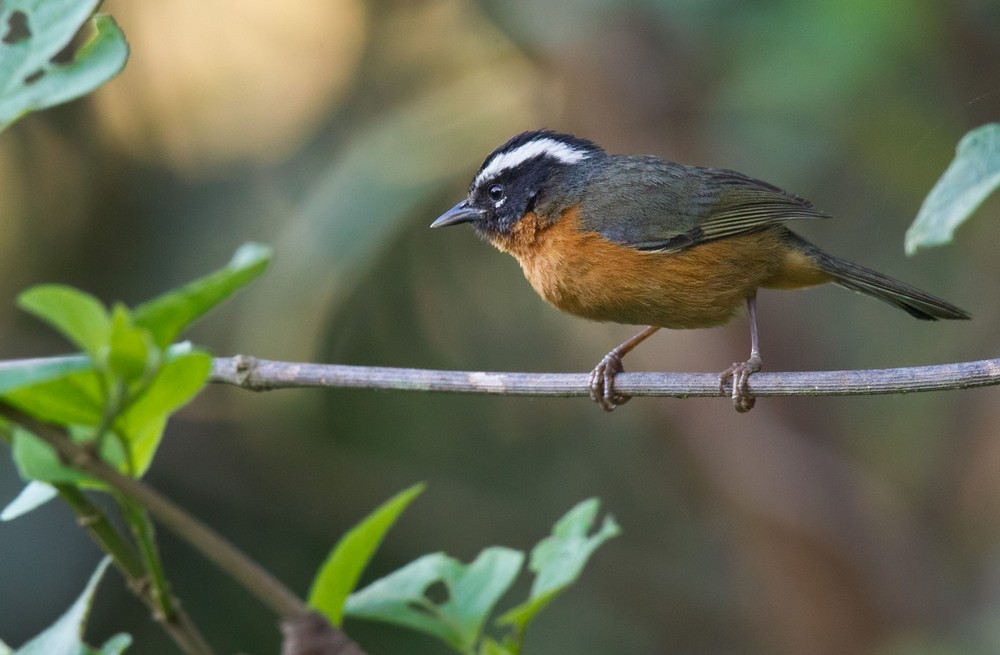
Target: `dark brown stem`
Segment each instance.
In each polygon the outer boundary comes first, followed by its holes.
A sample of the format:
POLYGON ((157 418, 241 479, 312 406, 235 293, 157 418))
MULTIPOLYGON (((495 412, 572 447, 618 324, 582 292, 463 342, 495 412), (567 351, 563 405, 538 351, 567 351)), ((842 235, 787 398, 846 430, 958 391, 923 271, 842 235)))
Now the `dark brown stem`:
POLYGON ((342 631, 331 626, 325 618, 313 612, 286 619, 282 624, 283 641, 281 655, 365 655, 361 648, 342 631))

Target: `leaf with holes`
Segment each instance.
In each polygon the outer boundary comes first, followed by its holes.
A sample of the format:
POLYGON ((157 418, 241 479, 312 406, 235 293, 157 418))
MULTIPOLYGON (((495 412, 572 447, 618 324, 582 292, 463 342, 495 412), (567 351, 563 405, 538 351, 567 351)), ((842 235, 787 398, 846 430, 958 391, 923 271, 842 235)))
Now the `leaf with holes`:
POLYGON ((920 248, 942 245, 950 242, 955 230, 971 216, 990 194, 1000 187, 1000 122, 984 125, 969 132, 959 142, 955 158, 927 196, 905 238, 905 251, 911 256, 920 248))
POLYGON ((529 567, 536 575, 528 600, 505 613, 499 620, 498 624, 512 626, 514 630, 513 643, 519 644, 525 629, 538 613, 562 591, 577 579, 593 552, 607 540, 620 534, 620 528, 611 516, 606 516, 595 534, 587 535, 594 526, 600 502, 596 497, 582 502, 573 508, 555 524, 552 535, 538 543, 532 551, 529 567))
POLYGON ((97 16, 90 21, 91 36, 76 52, 70 61, 57 63, 52 60, 70 44, 73 38, 97 8, 100 0, 5 0, 0 6, 0 76, 0 131, 27 113, 70 101, 91 92, 121 71, 128 56, 128 46, 122 33, 111 17, 97 16))
POLYGON ((521 552, 501 547, 491 547, 482 551, 475 561, 467 565, 441 553, 426 555, 351 595, 344 608, 346 616, 387 622, 415 629, 438 637, 462 653, 473 653, 483 625, 496 603, 509 587, 520 570, 524 557, 521 552), (428 589, 439 583, 443 584, 448 597, 443 601, 428 597, 428 589))

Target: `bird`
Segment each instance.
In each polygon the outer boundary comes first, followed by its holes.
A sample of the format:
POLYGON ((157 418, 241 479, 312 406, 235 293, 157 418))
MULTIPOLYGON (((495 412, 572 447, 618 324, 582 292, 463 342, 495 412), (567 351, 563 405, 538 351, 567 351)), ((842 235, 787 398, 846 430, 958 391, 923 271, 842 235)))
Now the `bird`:
POLYGON ((488 154, 469 185, 467 197, 432 222, 431 228, 470 223, 481 238, 517 259, 529 284, 545 301, 565 312, 596 321, 649 326, 608 352, 590 373, 589 395, 603 409, 610 412, 630 399, 614 390, 614 377, 623 371, 623 357, 660 328, 683 329, 715 327, 726 323, 745 306, 749 321, 751 348, 748 360, 734 363, 719 374, 720 393, 730 395, 737 411, 748 412, 756 402, 749 388, 750 377, 762 368, 756 316, 757 289, 799 289, 830 283, 877 298, 923 320, 971 318, 968 312, 896 279, 824 252, 789 229, 789 222, 830 218, 807 200, 774 185, 733 170, 685 165, 650 155, 610 154, 589 139, 545 129, 520 132, 488 154))

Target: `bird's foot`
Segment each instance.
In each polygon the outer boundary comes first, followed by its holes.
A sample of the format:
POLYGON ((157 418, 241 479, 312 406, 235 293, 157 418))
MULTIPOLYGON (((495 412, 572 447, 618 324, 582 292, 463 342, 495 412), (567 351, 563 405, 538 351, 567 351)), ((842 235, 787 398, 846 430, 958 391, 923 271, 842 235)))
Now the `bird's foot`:
POLYGON ((734 406, 737 411, 743 413, 748 412, 755 406, 755 397, 749 392, 748 383, 752 374, 761 370, 762 366, 762 361, 759 355, 753 355, 745 362, 736 362, 720 374, 719 379, 721 392, 726 393, 726 384, 731 381, 732 385, 731 395, 734 406))
POLYGON ((616 348, 604 356, 590 374, 589 387, 591 399, 607 412, 613 411, 617 406, 622 405, 629 401, 631 397, 615 393, 613 388, 615 375, 624 371, 621 355, 616 348))

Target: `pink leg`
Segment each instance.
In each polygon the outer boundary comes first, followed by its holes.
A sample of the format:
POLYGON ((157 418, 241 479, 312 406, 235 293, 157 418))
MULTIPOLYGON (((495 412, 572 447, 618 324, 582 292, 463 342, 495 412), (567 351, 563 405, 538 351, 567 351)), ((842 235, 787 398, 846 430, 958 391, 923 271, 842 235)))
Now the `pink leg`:
POLYGON ((754 407, 755 399, 749 390, 748 383, 751 375, 761 370, 762 366, 762 361, 759 350, 756 314, 756 293, 747 298, 747 305, 749 318, 751 338, 751 352, 748 361, 735 363, 720 374, 720 391, 725 392, 725 384, 731 380, 732 384, 731 395, 735 409, 739 412, 748 412, 754 407))

